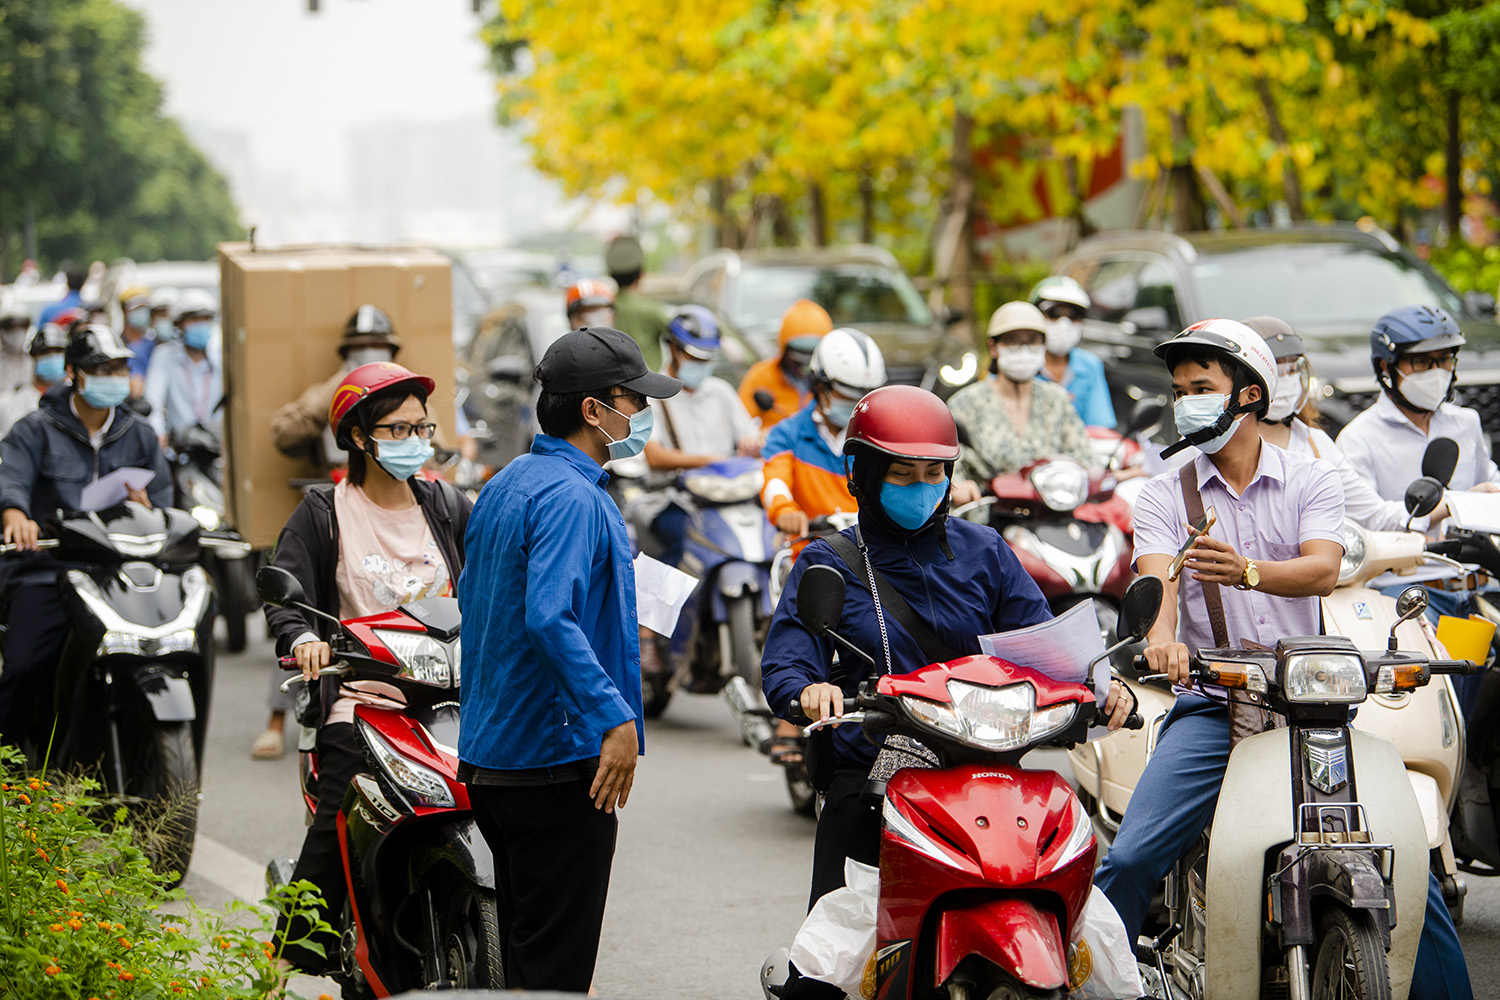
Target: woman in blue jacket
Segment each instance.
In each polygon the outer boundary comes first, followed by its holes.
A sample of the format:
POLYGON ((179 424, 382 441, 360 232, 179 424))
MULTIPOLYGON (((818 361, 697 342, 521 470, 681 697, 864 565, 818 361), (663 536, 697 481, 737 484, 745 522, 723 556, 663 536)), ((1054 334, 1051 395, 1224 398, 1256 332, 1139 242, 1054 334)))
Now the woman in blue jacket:
MULTIPOLYGON (((845 455, 853 458, 849 487, 859 502, 859 526, 842 534, 865 545, 865 559, 899 593, 945 647, 962 654, 978 654, 978 635, 1021 628, 1051 619, 1048 603, 995 529, 948 517, 950 476, 959 452, 955 422, 940 398, 920 388, 897 385, 874 390, 859 403, 846 431, 845 455)), ((884 621, 889 660, 869 586, 823 538, 810 543, 797 560, 771 624, 762 658, 763 688, 771 707, 784 715, 794 701, 813 720, 839 714, 843 697, 851 697, 870 668, 848 656, 842 657, 843 683, 832 683, 834 646, 826 637, 815 636, 796 618, 796 594, 808 566, 827 565, 839 571, 847 584, 839 634, 873 657, 878 672, 908 673, 931 662, 914 639, 887 613, 884 621)), ((855 724, 834 729, 835 766, 816 832, 810 904, 842 884, 845 858, 878 865, 881 813, 859 799, 878 749, 855 724)), ((840 996, 840 990, 803 978, 789 985, 784 998, 840 996)), ((1122 722, 1130 707, 1115 687, 1105 707, 1113 727, 1122 722)))

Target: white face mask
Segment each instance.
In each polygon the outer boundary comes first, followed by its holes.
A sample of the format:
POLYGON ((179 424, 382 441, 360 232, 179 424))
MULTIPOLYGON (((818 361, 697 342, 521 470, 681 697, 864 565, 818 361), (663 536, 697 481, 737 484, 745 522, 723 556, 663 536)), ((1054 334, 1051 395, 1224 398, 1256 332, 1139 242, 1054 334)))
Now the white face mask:
POLYGON ((1278 373, 1276 390, 1266 410, 1265 419, 1270 422, 1278 422, 1286 419, 1301 409, 1305 403, 1306 395, 1305 388, 1300 373, 1278 373))
POLYGON ((352 348, 346 354, 346 362, 355 368, 365 364, 393 361, 393 352, 386 348, 373 346, 352 348))
POLYGON ((1024 382, 1035 377, 1041 370, 1045 362, 1045 348, 1040 344, 1030 346, 999 346, 997 350, 997 366, 1001 374, 1011 381, 1024 382))
POLYGON ((1427 371, 1402 376, 1399 385, 1400 392, 1412 406, 1424 411, 1435 411, 1446 397, 1453 379, 1453 373, 1441 368, 1434 368, 1427 371))
POLYGON ((1045 346, 1046 352, 1055 356, 1065 356, 1081 342, 1082 328, 1080 323, 1071 317, 1064 316, 1045 320, 1045 346))

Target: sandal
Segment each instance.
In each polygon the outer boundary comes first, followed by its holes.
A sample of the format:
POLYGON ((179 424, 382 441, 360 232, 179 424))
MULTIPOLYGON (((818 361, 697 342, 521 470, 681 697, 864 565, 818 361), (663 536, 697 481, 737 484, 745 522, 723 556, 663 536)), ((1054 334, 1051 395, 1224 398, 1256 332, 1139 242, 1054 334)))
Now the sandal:
POLYGON ((769 756, 772 764, 782 766, 796 766, 804 763, 805 757, 806 738, 800 736, 776 736, 769 743, 769 756))
POLYGON ((257 760, 272 760, 281 758, 285 751, 284 734, 282 730, 269 728, 264 731, 253 741, 250 751, 250 756, 257 760))

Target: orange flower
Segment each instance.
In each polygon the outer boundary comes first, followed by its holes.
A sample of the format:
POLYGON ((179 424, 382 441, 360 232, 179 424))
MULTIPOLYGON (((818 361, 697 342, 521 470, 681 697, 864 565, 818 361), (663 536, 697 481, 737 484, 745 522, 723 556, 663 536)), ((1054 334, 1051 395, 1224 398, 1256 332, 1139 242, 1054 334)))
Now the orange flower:
POLYGON ((60 923, 54 923, 49 925, 49 929, 55 932, 60 932, 64 929, 64 925, 60 923))
MULTIPOLYGON (((23 803, 27 805, 31 805, 31 799, 23 793, 18 795, 18 799, 23 803)), ((35 835, 33 831, 32 838, 34 841, 35 835)))
POLYGON ((58 889, 65 893, 69 890, 67 884, 63 879, 56 879, 55 884, 58 889))
POLYGON ((36 855, 46 861, 51 861, 45 849, 38 847, 36 850, 36 855))
POLYGON ((60 813, 64 812, 66 807, 62 803, 56 802, 51 803, 51 807, 56 813, 60 813))
POLYGON ((124 971, 119 974, 117 978, 121 981, 129 982, 134 980, 134 975, 128 971, 124 971))
POLYGON ((122 931, 125 929, 123 924, 115 923, 113 926, 114 929, 118 931, 122 931))
POLYGON ((49 965, 44 969, 44 973, 49 976, 58 974, 61 970, 57 965, 49 965))
POLYGON ((82 921, 76 918, 68 920, 68 926, 75 930, 79 930, 83 925, 82 921))
POLYGON ((122 967, 120 964, 112 960, 107 960, 106 965, 111 968, 115 968, 117 969, 122 967))
POLYGON ((117 938, 119 943, 122 948, 128 949, 132 947, 131 942, 122 936, 117 938))
POLYGON ((104 930, 110 930, 111 926, 108 921, 101 921, 97 922, 97 928, 104 930))
POLYGON ((210 977, 206 975, 200 977, 200 983, 205 986, 210 985, 211 981, 210 977))
POLYGON ((28 783, 28 787, 32 790, 38 790, 42 787, 41 782, 37 779, 31 779, 28 783))

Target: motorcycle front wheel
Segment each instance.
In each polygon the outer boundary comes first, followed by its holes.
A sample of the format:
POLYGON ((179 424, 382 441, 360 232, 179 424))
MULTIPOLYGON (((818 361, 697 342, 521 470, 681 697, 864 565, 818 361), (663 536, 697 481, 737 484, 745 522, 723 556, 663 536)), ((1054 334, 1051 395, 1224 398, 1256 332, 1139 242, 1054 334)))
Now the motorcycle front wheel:
POLYGON ((1340 906, 1329 906, 1317 918, 1318 936, 1311 978, 1311 1000, 1390 1000, 1391 992, 1384 948, 1369 912, 1348 910, 1340 906))
POLYGON ((193 852, 199 809, 199 779, 190 721, 161 722, 154 719, 126 719, 119 732, 125 787, 118 791, 127 799, 139 844, 157 873, 177 872, 173 885, 179 884, 187 871, 193 852))
POLYGON ((220 603, 220 612, 224 618, 226 627, 226 647, 228 651, 236 653, 244 651, 248 642, 248 618, 254 607, 253 559, 248 558, 220 561, 221 572, 219 597, 220 603))
POLYGON ((743 594, 728 601, 728 622, 730 646, 734 672, 743 678, 752 690, 758 691, 761 687, 761 652, 757 639, 755 624, 756 594, 743 594))
POLYGON ((789 765, 784 768, 786 785, 793 811, 798 814, 811 817, 816 814, 818 794, 816 789, 812 786, 803 763, 789 765))
POLYGON ((493 892, 461 883, 452 890, 446 916, 442 926, 442 944, 446 977, 454 989, 501 990, 505 988, 503 957, 496 900, 493 892))

